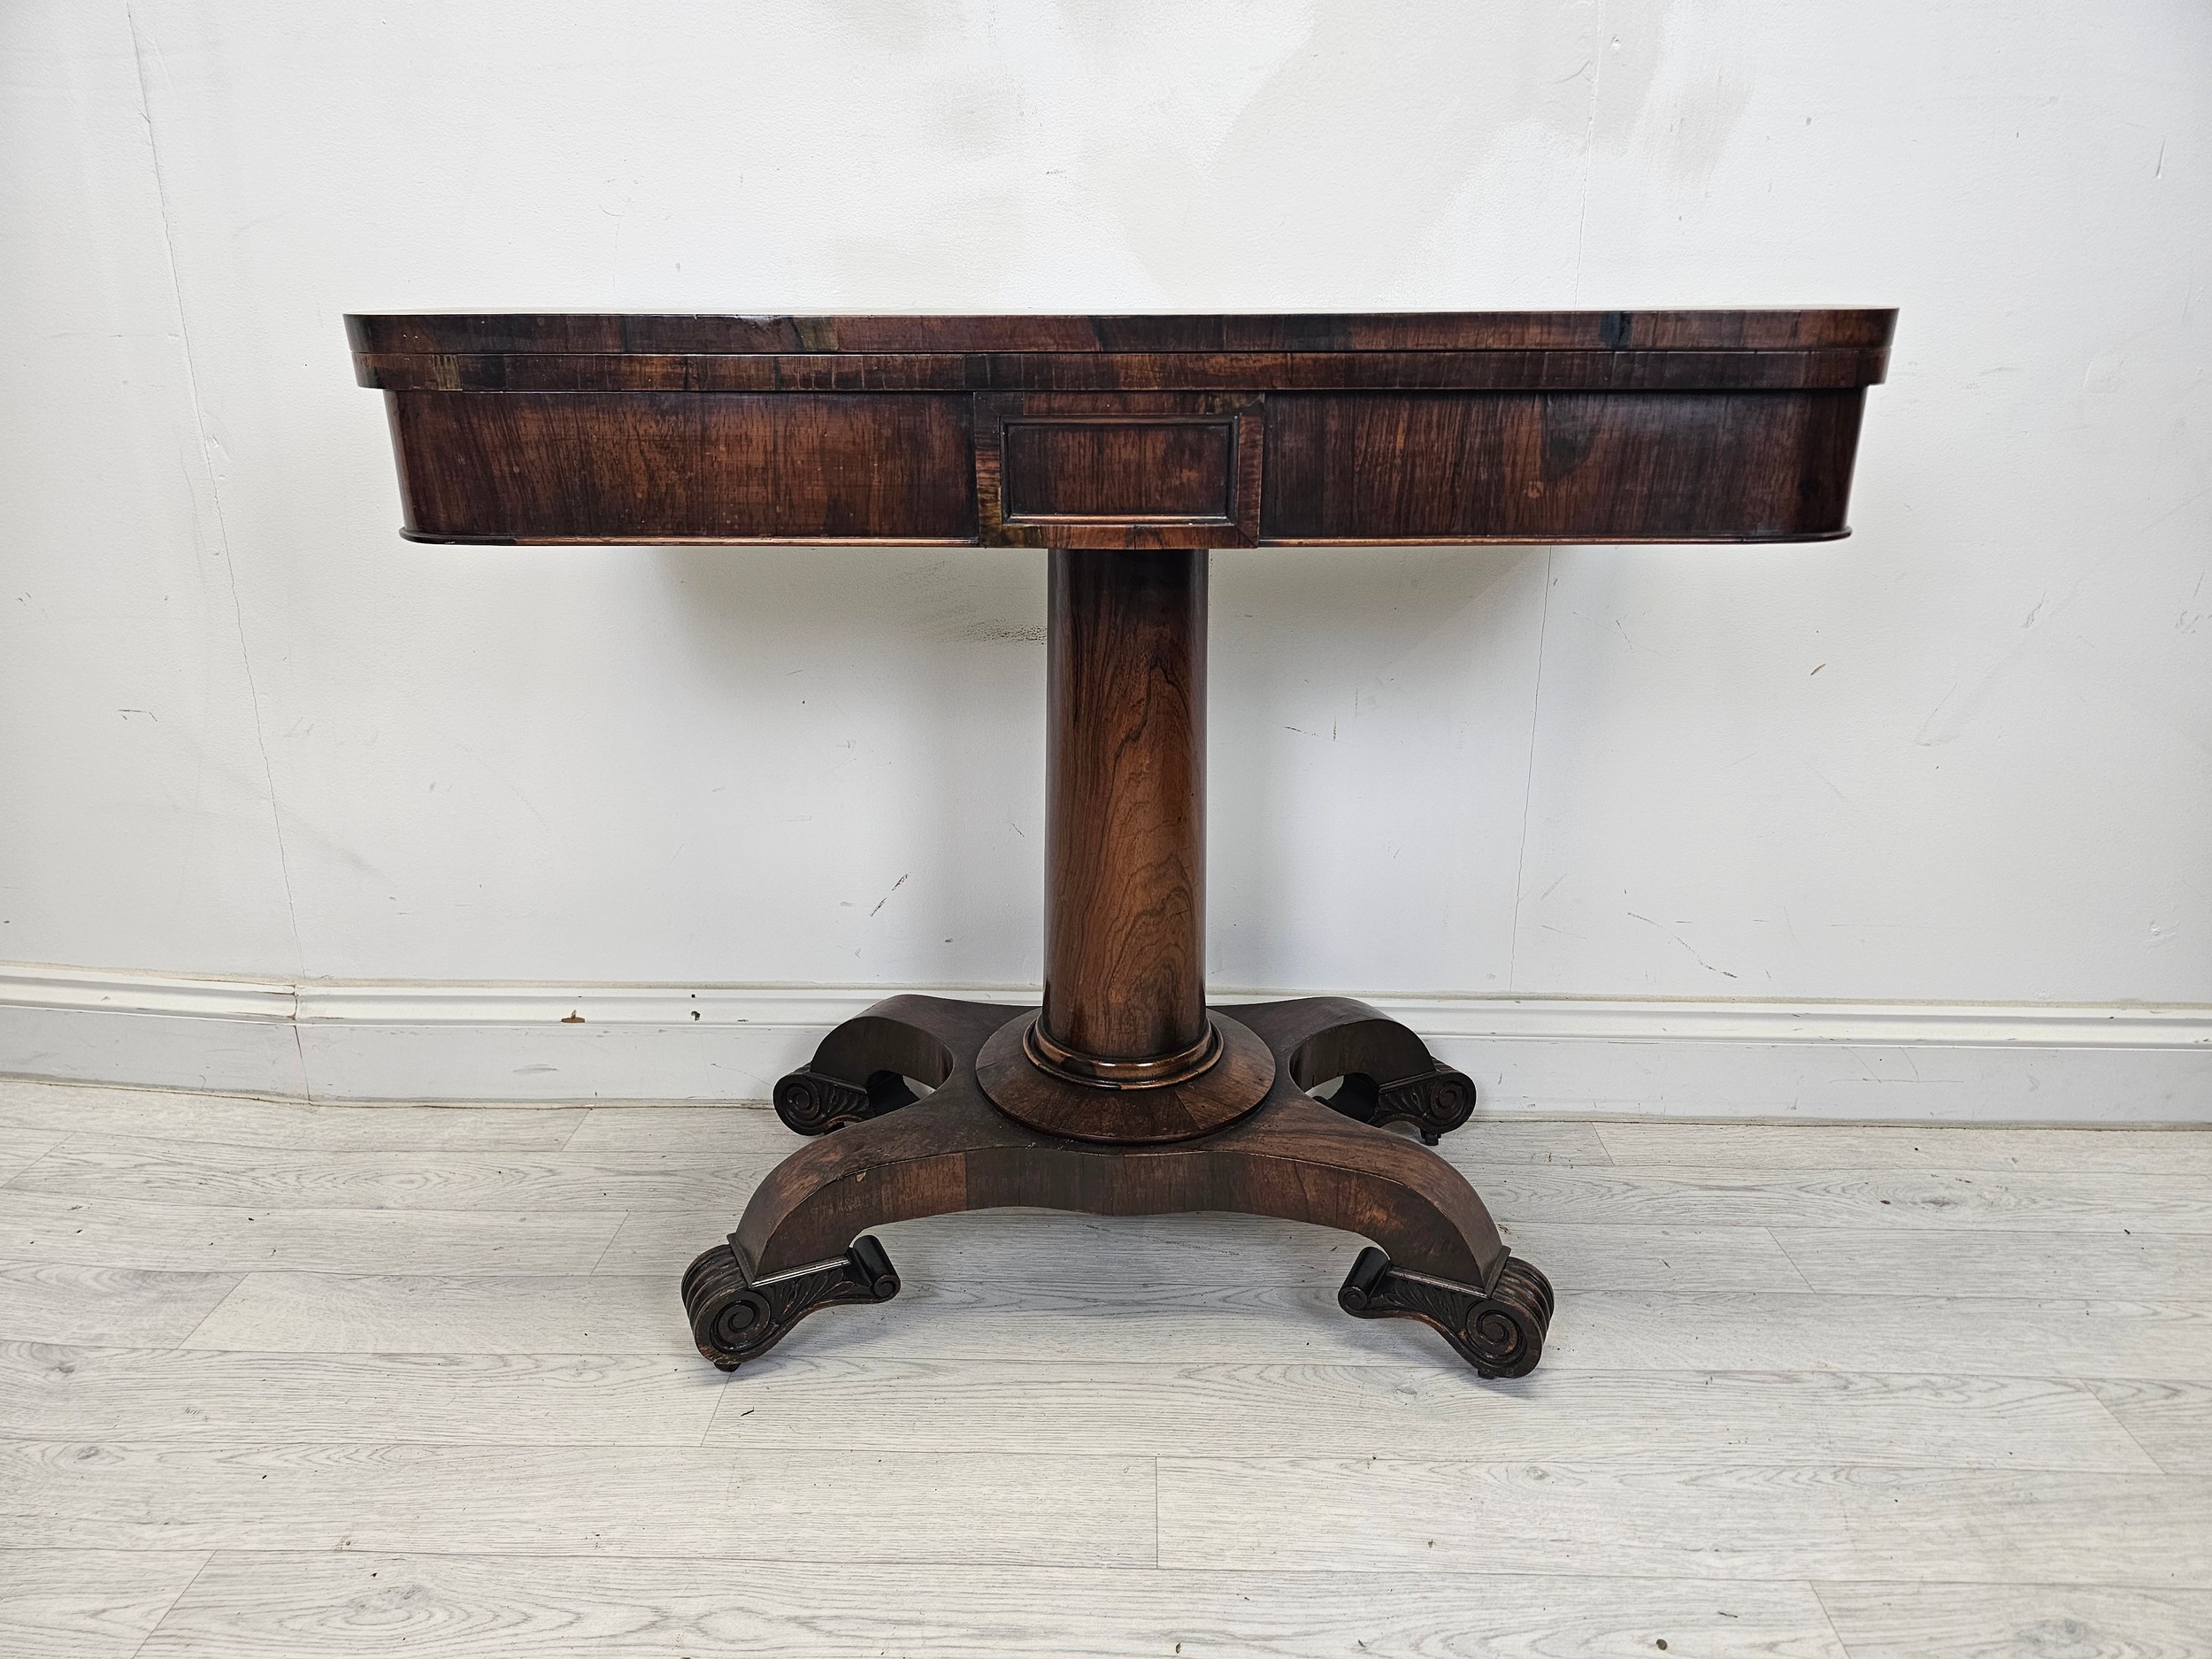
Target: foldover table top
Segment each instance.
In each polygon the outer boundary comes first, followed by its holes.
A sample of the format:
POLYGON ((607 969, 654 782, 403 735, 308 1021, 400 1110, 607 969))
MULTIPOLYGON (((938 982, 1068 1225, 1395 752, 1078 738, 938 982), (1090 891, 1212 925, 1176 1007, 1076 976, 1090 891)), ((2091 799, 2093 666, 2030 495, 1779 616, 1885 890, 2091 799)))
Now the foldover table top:
POLYGON ((420 540, 504 542, 757 542, 1112 546, 1805 540, 1841 535, 1865 388, 1885 376, 1894 311, 1826 310, 1079 316, 818 316, 377 313, 347 319, 358 380, 388 394, 402 465, 407 534, 420 540))

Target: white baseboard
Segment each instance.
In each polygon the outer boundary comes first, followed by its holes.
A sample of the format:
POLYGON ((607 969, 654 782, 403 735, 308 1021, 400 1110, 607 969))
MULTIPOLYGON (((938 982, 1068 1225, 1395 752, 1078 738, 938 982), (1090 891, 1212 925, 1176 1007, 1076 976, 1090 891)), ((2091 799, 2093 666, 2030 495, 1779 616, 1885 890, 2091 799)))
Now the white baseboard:
MULTIPOLYGON (((558 986, 257 980, 0 964, 0 1073, 324 1101, 757 1101, 807 1056, 824 1031, 882 997, 911 988, 1017 1003, 1035 998, 1026 987, 558 986)), ((1366 1000, 1420 1032, 1441 1058, 1472 1075, 1492 1115, 1789 1118, 1832 1121, 2132 1124, 2212 1123, 2212 1006, 1953 1004, 1368 995, 1366 1000)), ((1223 1003, 1298 992, 1217 992, 1223 1003)))

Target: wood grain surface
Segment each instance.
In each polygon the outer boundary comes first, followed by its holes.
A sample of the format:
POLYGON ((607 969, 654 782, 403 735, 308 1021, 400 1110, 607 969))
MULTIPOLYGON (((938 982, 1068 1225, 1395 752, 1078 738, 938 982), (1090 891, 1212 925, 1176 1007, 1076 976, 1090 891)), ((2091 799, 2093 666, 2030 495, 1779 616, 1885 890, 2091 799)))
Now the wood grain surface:
POLYGON ((519 541, 719 539, 783 541, 969 541, 975 539, 968 399, 959 397, 660 393, 448 395, 403 391, 390 397, 411 533, 425 540, 494 534, 519 541))
POLYGON ((1710 1659, 1845 1659, 1809 1586, 1795 1584, 1672 1585, 1620 1577, 1485 1576, 1447 1569, 1377 1580, 1369 1575, 879 1565, 834 1574, 710 1561, 461 1556, 255 1555, 219 1553, 143 1651, 152 1655, 357 1655, 380 1652, 530 1659, 562 1650, 661 1659, 774 1659, 795 1652, 835 1655, 1046 1654, 1078 1659, 1189 1659, 1476 1653, 1502 1659, 1609 1659, 1678 1650, 1710 1659))
POLYGON ((2158 1589, 1967 1584, 1945 1586, 1831 1584, 1816 1587, 1824 1610, 1853 1659, 2195 1659, 2212 1649, 2212 1592, 2197 1586, 2158 1589))
POLYGON ((357 380, 388 399, 408 535, 455 541, 880 542, 1143 548, 1304 542, 1790 540, 1841 535, 1865 388, 1884 379, 1894 314, 1878 310, 1210 317, 673 317, 582 315, 360 315, 347 319, 357 380))
POLYGON ((1140 1061, 1187 1050, 1207 1033, 1204 993, 1205 719, 1208 557, 1202 550, 1057 549, 1048 556, 1046 804, 1048 887, 1044 933, 1043 1032, 1062 1045, 1097 1059, 1140 1061))
POLYGON ((752 1180, 795 1141, 764 1110, 335 1109, 18 1083, 0 1087, 0 1118, 54 1142, 0 1187, 7 1271, 0 1274, 0 1651, 48 1655, 653 1655, 971 1653, 1658 1655, 1991 1659, 2047 1654, 2195 1659, 2212 1645, 2212 1305, 2192 1270, 2212 1216, 2202 1133, 2048 1133, 1475 1123, 1442 1153, 1497 1194, 1508 1241, 1557 1268, 1562 1310, 1542 1370, 1502 1384, 1438 1365, 1430 1333, 1330 1316, 1352 1235, 1242 1217, 1084 1219, 1014 1210, 886 1227, 908 1285, 897 1301, 810 1321, 772 1356, 726 1381, 692 1353, 666 1260, 702 1229, 685 1164, 752 1180), (309 1271, 257 1262, 250 1238, 261 1226, 321 1256, 309 1271), (1958 1210, 1896 1204, 1971 1183, 2000 1195, 1958 1210), (515 1240, 511 1271, 475 1271, 471 1239, 515 1240), (1854 1206, 1840 1227, 1797 1213, 1820 1190, 1854 1206))
POLYGON ((473 349, 517 352, 766 354, 787 352, 1125 352, 1462 350, 1767 350, 1886 348, 1894 334, 1894 311, 1857 310, 1448 312, 1094 316, 887 314, 831 316, 641 315, 574 313, 367 313, 347 317, 348 339, 357 351, 419 354, 473 349))

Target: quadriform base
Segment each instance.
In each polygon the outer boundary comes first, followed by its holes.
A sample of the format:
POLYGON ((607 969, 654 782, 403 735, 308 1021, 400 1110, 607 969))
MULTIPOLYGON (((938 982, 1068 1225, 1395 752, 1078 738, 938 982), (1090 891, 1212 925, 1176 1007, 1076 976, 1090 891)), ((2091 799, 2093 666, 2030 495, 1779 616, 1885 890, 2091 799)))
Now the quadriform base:
POLYGON ((700 1352, 725 1371, 764 1355, 805 1315, 834 1303, 887 1300, 900 1285, 872 1227, 930 1215, 1016 1206, 1127 1216, 1214 1210, 1315 1222, 1372 1239, 1339 1293, 1340 1306, 1360 1317, 1410 1317, 1432 1325, 1483 1377, 1525 1375, 1539 1360, 1554 1306, 1548 1281, 1507 1250, 1480 1199, 1456 1170, 1415 1139, 1384 1125, 1407 1124, 1428 1141, 1465 1122, 1475 1097, 1468 1079, 1437 1064, 1410 1031, 1352 999, 1321 997, 1211 1010, 1217 1020, 1248 1033, 1273 1067, 1263 1097, 1228 1126, 1181 1141, 1131 1145, 1088 1142, 1032 1129, 995 1107, 978 1082, 977 1061, 995 1037, 1025 1028, 1035 1010, 912 995, 891 998, 833 1030, 807 1067, 780 1080, 774 1102, 785 1124, 816 1139, 785 1160, 758 1187, 735 1231, 694 1262, 683 1280, 683 1299, 700 1352), (1307 1091, 1342 1079, 1327 1102, 1307 1091))

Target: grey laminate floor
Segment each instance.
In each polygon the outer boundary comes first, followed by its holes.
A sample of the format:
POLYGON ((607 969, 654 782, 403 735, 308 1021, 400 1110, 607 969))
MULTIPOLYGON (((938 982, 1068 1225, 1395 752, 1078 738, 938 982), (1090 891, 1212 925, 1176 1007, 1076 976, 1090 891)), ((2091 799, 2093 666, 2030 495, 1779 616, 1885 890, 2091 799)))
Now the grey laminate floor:
POLYGON ((1550 1352, 1532 1379, 1482 1385, 1422 1327, 1350 1320, 1333 1301, 1358 1241, 1311 1229, 1212 1216, 1120 1222, 1026 1213, 940 1218, 881 1234, 908 1286, 895 1302, 817 1315, 770 1358, 726 1381, 691 1351, 675 1287, 682 1266, 731 1226, 753 1181, 796 1141, 758 1109, 339 1109, 0 1081, 0 1655, 1824 1655, 1851 1659, 2212 1655, 2212 1134, 1520 1123, 1471 1126, 1445 1143, 1561 1293, 1550 1352))

